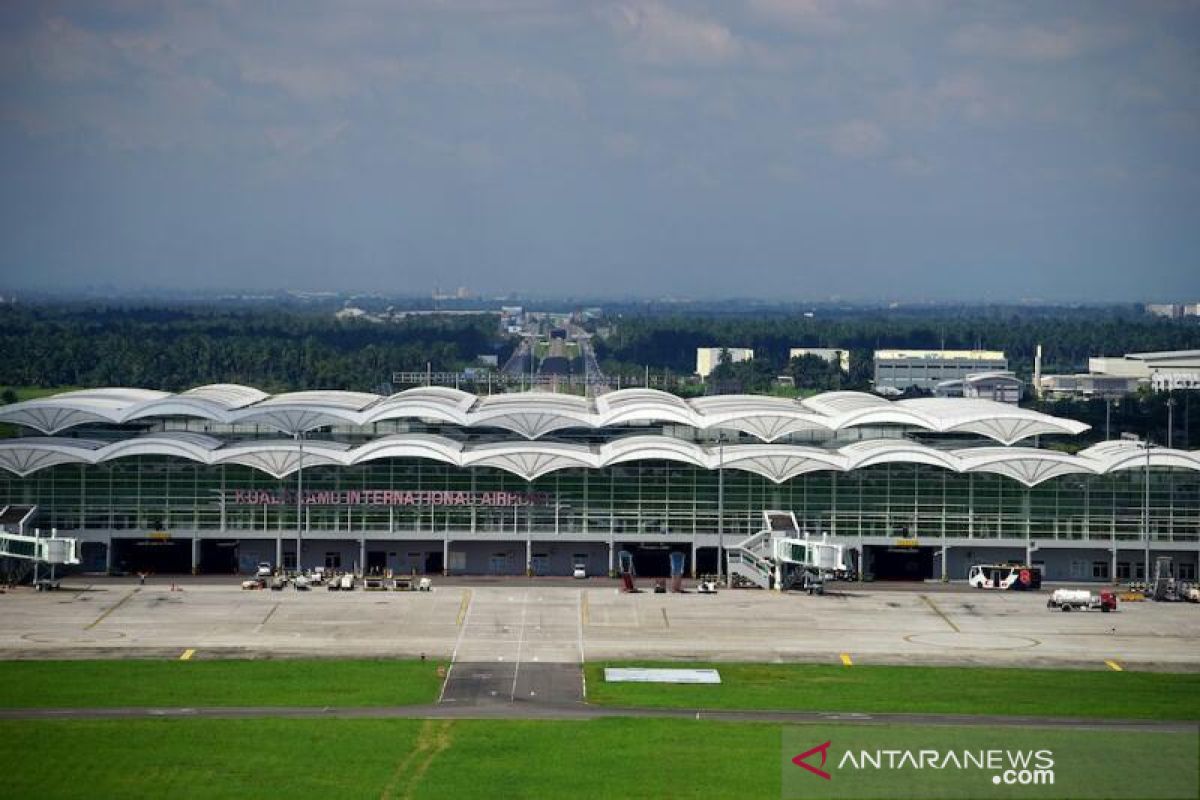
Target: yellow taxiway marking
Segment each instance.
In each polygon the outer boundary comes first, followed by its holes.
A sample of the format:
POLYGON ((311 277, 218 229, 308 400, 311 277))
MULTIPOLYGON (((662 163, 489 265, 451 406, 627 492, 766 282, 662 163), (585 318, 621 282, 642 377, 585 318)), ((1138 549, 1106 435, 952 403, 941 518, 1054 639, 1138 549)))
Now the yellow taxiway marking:
POLYGON ((184 650, 182 654, 180 655, 179 660, 184 661, 190 660, 193 656, 197 650, 189 648, 184 650))
POLYGON ((1124 670, 1116 661, 1112 660, 1105 660, 1104 663, 1114 671, 1120 672, 1124 670))
POLYGON ((943 611, 926 595, 922 594, 920 597, 934 613, 936 613, 955 633, 961 633, 961 631, 955 623, 951 621, 943 611))
POLYGON ((456 621, 456 626, 460 628, 463 624, 469 608, 472 596, 472 592, 469 588, 464 591, 458 614, 456 621))
POLYGON ((854 665, 850 655, 847 653, 840 653, 840 659, 843 665, 848 667, 854 665))
POLYGON ((98 625, 141 590, 139 587, 132 590, 117 602, 106 610, 94 621, 85 627, 85 630, 90 630, 98 625))

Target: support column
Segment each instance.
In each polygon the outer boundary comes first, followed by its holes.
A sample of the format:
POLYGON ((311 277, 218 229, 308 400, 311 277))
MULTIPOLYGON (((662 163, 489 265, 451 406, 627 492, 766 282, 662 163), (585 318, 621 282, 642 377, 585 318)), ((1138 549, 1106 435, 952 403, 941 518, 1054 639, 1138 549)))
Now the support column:
MULTIPOLYGON (((225 465, 220 465, 220 530, 224 533, 227 529, 226 487, 225 465)), ((111 487, 110 489, 110 497, 111 495, 111 487)))
POLYGON ((105 570, 106 574, 111 574, 113 569, 113 545, 112 536, 109 535, 106 542, 105 561, 105 570))
POLYGON ((276 541, 276 554, 274 567, 277 571, 282 569, 283 554, 282 547, 282 540, 281 535, 277 532, 276 541))
POLYGON ((943 583, 948 582, 948 553, 950 548, 946 545, 943 537, 943 543, 941 551, 941 580, 943 583))
POLYGON ((836 537, 837 533, 837 520, 838 506, 837 508, 838 482, 837 480, 838 474, 836 471, 831 473, 831 506, 830 533, 831 537, 836 537))
POLYGON ((615 569, 614 562, 614 542, 610 539, 608 546, 608 571, 610 575, 614 573, 615 569))
POLYGON ((694 532, 691 544, 690 574, 693 581, 697 576, 697 545, 694 532))
POLYGON ((525 565, 525 572, 526 576, 530 576, 533 574, 532 569, 532 546, 531 539, 527 536, 525 544, 526 544, 525 565))
POLYGON ((1025 565, 1031 565, 1032 561, 1031 518, 1031 505, 1030 490, 1027 486, 1024 493, 1023 505, 1025 537, 1026 542, 1025 549, 1025 565))
POLYGON ((450 541, 448 538, 444 538, 443 543, 443 576, 450 575, 449 558, 449 549, 450 541))
POLYGON ((191 542, 191 574, 194 575, 198 574, 199 546, 199 536, 198 532, 193 535, 191 542))
POLYGON ((973 473, 968 473, 968 538, 974 538, 974 496, 973 473))
MULTIPOLYGON (((1118 550, 1115 527, 1115 524, 1110 525, 1111 561, 1111 572, 1110 576, 1111 582, 1114 586, 1118 584, 1117 572, 1118 554, 1118 550)), ((1085 492, 1085 499, 1088 496, 1085 492)))
POLYGON ((366 575, 366 542, 365 537, 359 540, 360 549, 359 558, 359 570, 362 574, 366 575))

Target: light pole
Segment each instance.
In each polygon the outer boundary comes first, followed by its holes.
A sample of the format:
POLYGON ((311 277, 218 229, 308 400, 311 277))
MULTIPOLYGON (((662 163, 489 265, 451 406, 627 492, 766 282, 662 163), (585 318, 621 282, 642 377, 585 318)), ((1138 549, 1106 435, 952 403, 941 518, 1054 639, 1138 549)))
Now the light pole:
POLYGON ((296 544, 296 555, 295 568, 298 575, 301 571, 301 555, 303 520, 302 514, 303 492, 303 451, 304 433, 301 429, 296 435, 299 451, 297 477, 297 490, 296 505, 297 521, 296 544))
POLYGON ((1106 409, 1105 426, 1105 440, 1107 441, 1111 439, 1111 418, 1112 398, 1110 397, 1105 398, 1106 409))
POLYGON ((718 433, 718 442, 719 463, 718 472, 718 570, 717 575, 719 584, 723 579, 725 562, 724 541, 723 537, 724 531, 724 496, 723 461, 724 433, 718 433))

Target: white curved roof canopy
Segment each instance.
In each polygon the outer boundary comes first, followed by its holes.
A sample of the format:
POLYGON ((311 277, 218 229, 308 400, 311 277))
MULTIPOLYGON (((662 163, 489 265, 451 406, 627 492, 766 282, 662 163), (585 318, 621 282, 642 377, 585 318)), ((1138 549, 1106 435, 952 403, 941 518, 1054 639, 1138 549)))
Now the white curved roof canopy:
MULTIPOLYGON (((559 470, 574 468, 597 469, 633 461, 666 460, 715 470, 722 467, 756 473, 778 484, 807 472, 830 471, 846 472, 885 463, 924 464, 954 471, 999 474, 1030 487, 1064 474, 1102 474, 1145 467, 1146 451, 1135 443, 1105 443, 1073 455, 1050 450, 986 447, 947 451, 904 440, 880 440, 850 444, 836 450, 781 444, 746 444, 710 448, 669 436, 653 435, 621 438, 601 445, 521 441, 467 445, 449 438, 427 434, 395 434, 353 447, 339 442, 307 441, 302 444, 295 439, 257 440, 228 443, 203 434, 164 433, 111 442, 59 437, 36 437, 0 440, 0 468, 23 476, 62 463, 95 464, 132 456, 157 455, 182 458, 206 465, 241 464, 282 479, 303 466, 332 465, 349 467, 384 458, 422 458, 458 467, 482 466, 504 470, 528 481, 559 470)), ((1200 471, 1200 452, 1152 448, 1150 465, 1200 471)))
POLYGON ((892 401, 860 392, 828 392, 801 401, 756 395, 715 396, 687 400, 653 389, 629 389, 609 393, 593 400, 553 393, 529 392, 480 397, 454 389, 434 387, 412 389, 386 397, 367 393, 332 391, 298 392, 269 396, 249 387, 218 383, 174 395, 137 389, 102 389, 65 393, 0 407, 0 421, 26 426, 47 434, 90 423, 120 423, 152 417, 188 416, 221 422, 259 425, 290 435, 331 425, 363 426, 390 419, 425 419, 472 427, 498 427, 532 440, 566 428, 601 428, 638 422, 668 422, 704 429, 737 429, 768 443, 807 429, 833 431, 856 426, 890 424, 912 426, 934 432, 967 432, 985 436, 1006 445, 1040 434, 1077 434, 1089 428, 1085 424, 994 401, 975 399, 920 399, 892 401))

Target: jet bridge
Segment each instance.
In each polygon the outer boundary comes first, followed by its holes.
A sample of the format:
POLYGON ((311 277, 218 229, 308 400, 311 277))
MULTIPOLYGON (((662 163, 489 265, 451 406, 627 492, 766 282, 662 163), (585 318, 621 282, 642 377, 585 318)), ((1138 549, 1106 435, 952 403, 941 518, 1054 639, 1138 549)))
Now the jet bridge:
POLYGON ((51 568, 51 586, 54 579, 54 567, 61 565, 79 565, 78 541, 73 538, 58 537, 56 529, 51 529, 49 536, 43 536, 39 530, 30 527, 37 513, 37 506, 5 506, 0 511, 0 558, 15 559, 30 563, 33 567, 35 587, 42 588, 43 581, 39 581, 38 566, 47 563, 51 568))
POLYGON ((727 555, 728 572, 732 583, 740 582, 766 589, 771 588, 781 591, 797 587, 813 592, 823 591, 823 585, 826 578, 846 570, 843 547, 829 541, 827 535, 816 538, 801 530, 792 512, 769 510, 763 512, 764 528, 728 550, 727 555))

